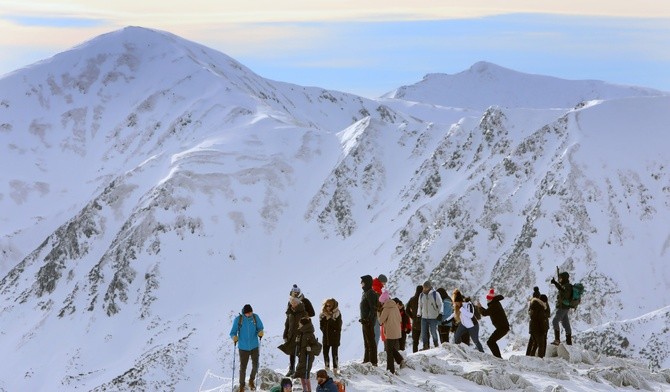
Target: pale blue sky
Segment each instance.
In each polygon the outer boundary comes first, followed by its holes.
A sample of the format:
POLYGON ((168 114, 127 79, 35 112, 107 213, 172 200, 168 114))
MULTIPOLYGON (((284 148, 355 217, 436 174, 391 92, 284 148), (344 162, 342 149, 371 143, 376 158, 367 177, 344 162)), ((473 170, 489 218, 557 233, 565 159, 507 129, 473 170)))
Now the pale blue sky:
POLYGON ((294 11, 306 5, 299 0, 285 1, 285 8, 274 8, 267 3, 265 14, 241 7, 214 15, 207 2, 193 1, 193 12, 171 10, 169 2, 143 1, 141 5, 159 7, 162 14, 147 13, 131 8, 132 2, 120 1, 117 9, 88 6, 102 2, 81 2, 74 0, 21 2, 22 7, 0 0, 0 28, 6 32, 0 40, 0 75, 60 52, 102 33, 133 25, 165 30, 224 52, 266 78, 304 85, 317 86, 374 97, 403 85, 418 82, 427 73, 457 73, 482 60, 520 71, 569 79, 597 79, 615 83, 636 85, 670 91, 670 6, 661 6, 646 13, 636 9, 617 9, 617 2, 610 2, 612 12, 599 15, 597 10, 567 12, 561 9, 528 8, 523 0, 509 0, 518 7, 492 11, 484 7, 465 9, 459 15, 433 5, 452 2, 419 0, 415 10, 407 8, 393 8, 394 0, 386 1, 393 12, 355 8, 355 2, 340 1, 336 8, 294 11))

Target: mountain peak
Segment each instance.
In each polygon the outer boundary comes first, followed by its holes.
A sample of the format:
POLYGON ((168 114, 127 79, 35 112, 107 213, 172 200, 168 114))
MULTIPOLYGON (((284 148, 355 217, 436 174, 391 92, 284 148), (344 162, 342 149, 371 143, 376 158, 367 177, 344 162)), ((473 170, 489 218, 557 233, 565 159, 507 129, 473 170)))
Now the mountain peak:
POLYGON ((622 98, 640 96, 659 96, 667 94, 660 91, 632 86, 621 86, 593 80, 566 80, 555 77, 523 73, 484 61, 479 61, 464 71, 454 74, 435 73, 426 75, 423 80, 415 84, 401 87, 385 95, 384 98, 394 98, 451 107, 468 108, 481 110, 491 106, 530 108, 570 108, 588 100, 622 98))

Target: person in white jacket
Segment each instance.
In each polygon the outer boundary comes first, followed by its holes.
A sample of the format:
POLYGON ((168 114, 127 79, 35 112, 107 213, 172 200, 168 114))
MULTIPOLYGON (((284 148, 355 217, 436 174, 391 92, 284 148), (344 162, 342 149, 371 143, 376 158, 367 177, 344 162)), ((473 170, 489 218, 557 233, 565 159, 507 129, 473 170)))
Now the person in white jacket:
POLYGON ((426 281, 423 285, 423 290, 419 297, 417 314, 421 319, 421 334, 423 346, 422 349, 426 351, 429 347, 430 336, 432 336, 434 347, 438 347, 439 343, 437 329, 438 324, 442 321, 442 311, 443 313, 442 299, 439 293, 433 289, 430 281, 426 281))
POLYGON ((448 317, 445 321, 449 321, 455 316, 456 312, 460 312, 460 323, 454 335, 454 343, 459 344, 461 341, 463 334, 468 332, 478 351, 484 352, 482 345, 479 340, 478 333, 479 335, 479 325, 474 313, 474 306, 470 301, 470 297, 465 297, 462 303, 456 302, 454 304, 454 313, 448 317))

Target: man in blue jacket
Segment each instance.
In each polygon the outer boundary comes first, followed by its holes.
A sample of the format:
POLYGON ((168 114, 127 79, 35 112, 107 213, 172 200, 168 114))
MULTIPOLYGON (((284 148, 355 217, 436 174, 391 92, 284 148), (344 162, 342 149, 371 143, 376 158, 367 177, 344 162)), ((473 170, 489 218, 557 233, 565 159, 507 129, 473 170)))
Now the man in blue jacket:
POLYGON ((253 391, 256 387, 254 382, 257 373, 259 360, 259 339, 264 335, 262 321, 258 315, 254 314, 251 305, 247 304, 243 307, 241 314, 236 317, 234 321, 230 332, 230 336, 239 349, 240 363, 239 376, 240 392, 245 391, 246 368, 250 357, 252 361, 252 367, 249 380, 249 389, 253 391))

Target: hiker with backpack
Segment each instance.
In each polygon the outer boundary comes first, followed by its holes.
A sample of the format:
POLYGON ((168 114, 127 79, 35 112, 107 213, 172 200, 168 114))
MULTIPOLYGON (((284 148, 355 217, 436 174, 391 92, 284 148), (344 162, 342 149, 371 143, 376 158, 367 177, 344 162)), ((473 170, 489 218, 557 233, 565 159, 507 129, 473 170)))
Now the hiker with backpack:
POLYGON ((402 366, 404 359, 399 352, 399 342, 401 337, 402 321, 400 311, 396 302, 390 298, 388 291, 384 291, 378 301, 382 304, 382 310, 378 316, 379 321, 384 328, 385 348, 387 356, 387 370, 392 374, 396 374, 395 367, 395 363, 402 366))
POLYGON ((462 302, 454 301, 454 313, 445 320, 448 321, 457 317, 461 320, 454 335, 454 343, 458 344, 461 343, 463 336, 469 334, 470 338, 474 343, 478 351, 484 352, 483 348, 479 340, 479 323, 475 315, 475 307, 471 302, 469 297, 462 298, 461 296, 462 302))
POLYGON ((418 351, 419 343, 421 335, 421 319, 418 315, 418 301, 419 297, 423 290, 423 286, 420 285, 416 286, 415 294, 407 302, 406 308, 406 312, 410 319, 412 325, 411 329, 412 339, 412 352, 415 353, 418 351))
POLYGON ((362 326, 362 330, 364 346, 364 356, 363 363, 370 363, 374 366, 378 365, 377 350, 377 345, 375 340, 374 325, 377 321, 377 308, 378 296, 372 288, 373 278, 369 275, 365 275, 361 277, 361 287, 363 292, 360 304, 360 316, 359 321, 362 326))
POLYGON ((329 353, 332 349, 332 359, 333 371, 336 376, 339 372, 338 367, 338 348, 340 344, 342 325, 342 317, 338 307, 338 303, 334 298, 330 298, 323 302, 322 310, 319 316, 320 329, 322 333, 323 355, 325 367, 329 370, 331 363, 329 353))
POLYGON ((285 376, 292 377, 295 369, 295 351, 293 345, 299 324, 300 319, 304 317, 313 317, 315 314, 314 309, 311 303, 302 293, 298 285, 294 283, 289 293, 289 300, 287 305, 284 331, 283 333, 284 345, 278 347, 283 351, 289 355, 289 369, 285 376))
POLYGON ((239 379, 239 392, 244 391, 247 365, 250 358, 252 362, 252 367, 248 384, 250 390, 255 390, 255 380, 258 369, 259 359, 259 348, 260 344, 259 339, 263 338, 263 324, 259 316, 253 313, 251 305, 245 304, 240 314, 235 318, 230 332, 230 336, 234 343, 238 348, 240 360, 239 379))
POLYGON ((571 304, 573 293, 573 288, 569 281, 569 273, 565 271, 557 274, 559 279, 557 282, 552 276, 551 283, 555 285, 558 290, 556 308, 556 312, 552 322, 555 340, 550 344, 555 345, 560 345, 560 328, 559 323, 563 326, 566 336, 566 345, 572 345, 572 334, 569 316, 569 311, 571 308, 571 304))
POLYGON ((495 357, 502 358, 497 342, 509 332, 510 328, 509 322, 501 303, 504 298, 503 296, 495 293, 493 288, 491 288, 486 296, 487 306, 485 309, 477 300, 477 307, 482 316, 489 316, 495 329, 487 341, 487 344, 492 353, 495 357))
POLYGON ((433 289, 430 280, 423 283, 423 290, 419 297, 418 306, 418 316, 421 317, 421 331, 423 350, 429 349, 429 345, 430 337, 432 336, 434 348, 439 346, 438 339, 437 326, 442 320, 443 304, 442 299, 435 289, 433 289))
POLYGON ((309 317, 304 317, 299 322, 299 327, 295 342, 295 350, 298 361, 295 371, 294 378, 300 378, 303 392, 311 392, 310 372, 315 359, 320 353, 322 349, 322 345, 318 341, 314 333, 315 329, 309 317))

